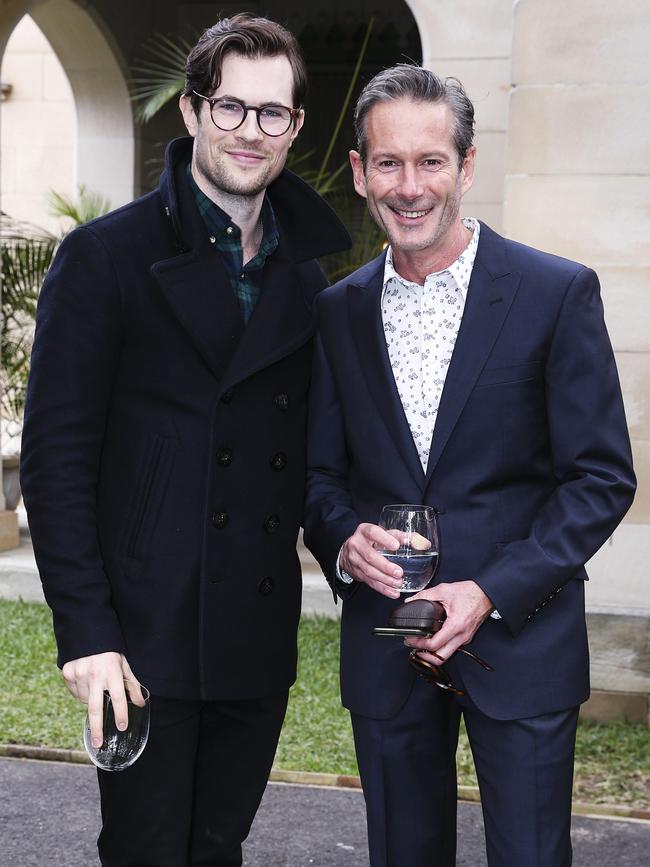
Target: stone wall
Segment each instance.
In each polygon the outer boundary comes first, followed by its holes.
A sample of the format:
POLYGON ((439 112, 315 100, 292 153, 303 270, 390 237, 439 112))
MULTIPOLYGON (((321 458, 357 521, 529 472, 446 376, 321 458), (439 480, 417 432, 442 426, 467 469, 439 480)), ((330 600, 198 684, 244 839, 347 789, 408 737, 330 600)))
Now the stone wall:
POLYGON ((506 149, 508 132, 508 100, 510 88, 510 57, 512 37, 512 0, 439 0, 408 0, 420 29, 423 48, 423 65, 443 76, 455 76, 461 80, 475 106, 477 161, 474 185, 464 199, 464 213, 481 218, 499 232, 503 227, 503 199, 506 149))
POLYGON ((11 91, 7 99, 0 104, 0 162, 1 168, 0 191, 0 207, 11 216, 56 231, 60 222, 50 215, 46 200, 46 193, 52 189, 69 196, 74 193, 76 186, 76 150, 77 128, 75 106, 70 84, 53 50, 41 31, 29 16, 25 16, 12 33, 2 60, 0 76, 3 83, 11 85, 11 91))

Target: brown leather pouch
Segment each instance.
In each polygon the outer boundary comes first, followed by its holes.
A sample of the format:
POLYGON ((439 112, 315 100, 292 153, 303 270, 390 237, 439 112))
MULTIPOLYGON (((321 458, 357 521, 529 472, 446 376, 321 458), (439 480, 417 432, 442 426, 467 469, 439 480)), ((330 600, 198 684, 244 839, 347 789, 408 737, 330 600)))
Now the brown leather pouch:
POLYGON ((412 602, 400 604, 390 614, 388 627, 376 627, 372 630, 375 636, 412 636, 427 637, 438 631, 441 627, 446 617, 446 612, 441 604, 424 599, 419 599, 412 602))
POLYGON ((397 606, 392 612, 389 618, 389 626, 396 629, 406 628, 422 630, 428 634, 433 634, 440 629, 446 617, 446 612, 441 604, 424 599, 420 599, 397 606))

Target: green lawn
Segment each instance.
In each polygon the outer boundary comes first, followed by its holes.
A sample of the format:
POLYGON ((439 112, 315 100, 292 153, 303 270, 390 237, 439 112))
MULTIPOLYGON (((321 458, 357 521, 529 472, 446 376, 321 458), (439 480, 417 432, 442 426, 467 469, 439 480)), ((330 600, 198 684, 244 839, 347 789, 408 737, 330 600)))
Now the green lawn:
MULTIPOLYGON (((3 671, 0 681, 0 743, 15 743, 79 749, 85 709, 69 695, 55 665, 55 651, 49 609, 38 603, 0 601, 0 656, 3 671)), ((340 707, 338 693, 338 622, 324 618, 310 617, 303 619, 300 631, 300 658, 298 682, 293 688, 276 762, 279 768, 340 774, 357 773, 348 714, 340 707)), ((584 801, 629 804, 641 808, 650 809, 650 729, 644 725, 623 723, 603 725, 584 722, 579 727, 577 744, 575 798, 584 801)), ((475 780, 468 744, 463 731, 458 754, 459 783, 474 786, 475 780)))

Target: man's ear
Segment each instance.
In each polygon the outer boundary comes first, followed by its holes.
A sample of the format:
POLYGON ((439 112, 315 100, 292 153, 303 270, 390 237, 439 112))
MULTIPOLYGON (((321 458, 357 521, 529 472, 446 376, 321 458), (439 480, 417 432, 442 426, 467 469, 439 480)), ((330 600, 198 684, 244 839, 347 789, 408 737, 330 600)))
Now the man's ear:
POLYGON ((305 114, 304 109, 300 109, 299 113, 295 117, 291 131, 290 136, 290 147, 294 141, 301 129, 304 123, 305 118, 305 114))
POLYGON ((472 146, 468 150, 461 166, 460 175, 461 173, 461 194, 464 195, 471 187, 473 183, 474 171, 475 165, 476 147, 472 146))
POLYGON ((182 94, 179 100, 179 107, 188 133, 193 137, 195 137, 198 129, 198 119, 190 97, 182 94))
POLYGON ((361 196, 365 198, 367 197, 366 188, 366 183, 364 166, 360 154, 354 150, 349 151, 349 157, 353 175, 355 191, 361 196))

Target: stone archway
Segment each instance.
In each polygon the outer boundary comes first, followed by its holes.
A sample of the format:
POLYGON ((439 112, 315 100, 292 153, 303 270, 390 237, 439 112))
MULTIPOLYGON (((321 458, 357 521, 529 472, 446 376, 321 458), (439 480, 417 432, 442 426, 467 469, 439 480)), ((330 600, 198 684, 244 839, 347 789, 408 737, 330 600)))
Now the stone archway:
POLYGON ((513 0, 485 0, 479 4, 465 0, 406 0, 417 23, 422 43, 423 65, 444 76, 455 76, 461 80, 474 104, 476 116, 477 170, 473 187, 464 199, 464 211, 482 219, 498 231, 502 230, 511 78, 511 54, 513 23, 513 0))
POLYGON ((76 182, 104 195, 114 207, 133 199, 135 155, 133 117, 122 63, 115 49, 89 12, 72 0, 41 0, 22 2, 14 1, 0 5, 0 48, 3 52, 8 39, 16 24, 24 14, 29 14, 49 41, 66 73, 74 95, 77 117, 77 152, 76 182))

